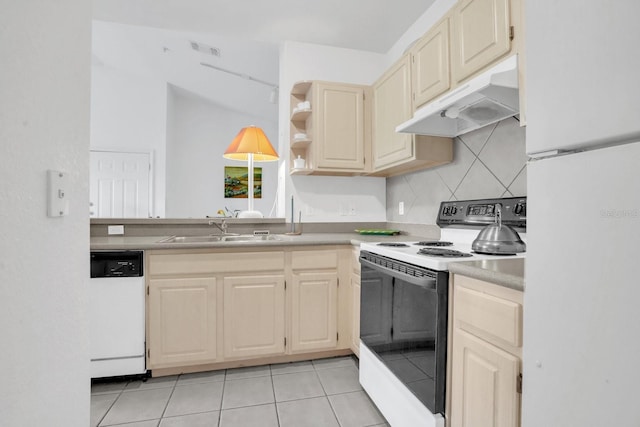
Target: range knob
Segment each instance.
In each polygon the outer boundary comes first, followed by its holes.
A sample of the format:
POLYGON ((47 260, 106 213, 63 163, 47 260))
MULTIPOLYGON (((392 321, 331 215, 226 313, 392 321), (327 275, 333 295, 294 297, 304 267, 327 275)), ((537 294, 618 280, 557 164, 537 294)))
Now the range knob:
POLYGON ((518 203, 515 207, 514 212, 514 214, 518 215, 522 215, 522 216, 526 215, 526 205, 522 203, 518 203))

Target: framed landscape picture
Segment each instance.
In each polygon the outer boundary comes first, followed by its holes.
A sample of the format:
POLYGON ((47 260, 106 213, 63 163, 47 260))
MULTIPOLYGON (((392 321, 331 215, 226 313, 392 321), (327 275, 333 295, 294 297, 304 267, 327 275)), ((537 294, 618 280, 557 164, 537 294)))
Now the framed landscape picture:
MULTIPOLYGON (((224 190, 225 198, 248 198, 248 167, 225 166, 224 171, 225 175, 224 180, 224 190)), ((262 194, 262 167, 254 167, 254 198, 261 198, 262 194)))

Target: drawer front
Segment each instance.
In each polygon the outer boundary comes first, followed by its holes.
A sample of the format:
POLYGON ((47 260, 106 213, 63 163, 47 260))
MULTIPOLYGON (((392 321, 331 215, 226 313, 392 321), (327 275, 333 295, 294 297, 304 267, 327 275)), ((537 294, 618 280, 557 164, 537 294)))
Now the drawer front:
POLYGON ((498 344, 505 343, 514 347, 522 347, 522 308, 521 304, 461 286, 455 287, 454 305, 455 319, 457 326, 469 332, 485 338, 498 344))
POLYGON ((181 274, 192 274, 238 273, 262 271, 284 271, 284 252, 245 252, 243 253, 202 253, 166 254, 156 253, 149 256, 147 272, 150 276, 181 274))
POLYGON ((324 269, 337 268, 338 264, 338 254, 336 250, 306 251, 297 251, 292 253, 292 267, 294 270, 303 269, 324 269))

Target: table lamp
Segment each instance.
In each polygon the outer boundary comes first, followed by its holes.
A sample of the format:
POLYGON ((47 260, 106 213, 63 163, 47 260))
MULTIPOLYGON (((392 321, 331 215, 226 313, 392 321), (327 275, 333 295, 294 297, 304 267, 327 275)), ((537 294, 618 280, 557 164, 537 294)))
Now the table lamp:
POLYGON ((248 210, 242 211, 238 214, 238 218, 262 218, 263 214, 260 211, 254 210, 254 162, 271 161, 278 160, 278 155, 261 128, 253 126, 242 128, 227 149, 222 157, 233 160, 248 161, 248 210))

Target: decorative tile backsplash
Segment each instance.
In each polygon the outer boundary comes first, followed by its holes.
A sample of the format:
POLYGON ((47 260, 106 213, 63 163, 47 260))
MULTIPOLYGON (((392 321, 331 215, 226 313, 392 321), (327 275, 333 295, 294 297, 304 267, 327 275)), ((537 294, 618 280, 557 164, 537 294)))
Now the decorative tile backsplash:
POLYGON ((518 119, 512 117, 497 123, 460 136, 454 139, 454 161, 447 165, 399 176, 388 178, 386 194, 387 221, 410 223, 435 224, 440 202, 444 200, 461 200, 518 196, 526 196, 526 175, 525 128, 520 127, 518 119), (399 215, 399 202, 404 202, 404 215, 399 215))

